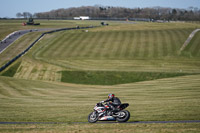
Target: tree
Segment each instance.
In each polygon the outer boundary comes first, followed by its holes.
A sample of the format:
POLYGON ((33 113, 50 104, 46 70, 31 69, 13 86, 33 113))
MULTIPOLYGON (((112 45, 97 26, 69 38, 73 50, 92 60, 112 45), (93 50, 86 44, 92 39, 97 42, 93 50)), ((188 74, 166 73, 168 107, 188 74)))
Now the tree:
POLYGON ((172 16, 173 20, 177 20, 177 11, 178 10, 174 9, 172 11, 172 16))
POLYGON ((19 18, 23 16, 23 14, 21 14, 20 12, 16 14, 16 17, 19 18))
POLYGON ((23 17, 26 18, 31 18, 33 15, 29 12, 23 12, 23 17))
MULTIPOLYGON (((123 19, 130 18, 139 18, 161 20, 183 20, 187 21, 188 20, 192 21, 196 21, 200 20, 200 10, 197 8, 190 7, 189 9, 181 9, 175 8, 177 9, 159 7, 145 8, 134 8, 114 7, 107 7, 99 5, 95 5, 97 6, 89 6, 75 7, 64 9, 50 10, 52 11, 46 12, 36 13, 33 15, 37 18, 55 18, 53 19, 60 18, 69 18, 81 16, 89 16, 94 19, 99 18, 125 18, 123 19)), ((32 16, 28 12, 24 12, 22 16, 25 18, 32 16)))
POLYGON ((173 9, 172 12, 173 15, 176 15, 177 14, 177 10, 175 9, 173 9))

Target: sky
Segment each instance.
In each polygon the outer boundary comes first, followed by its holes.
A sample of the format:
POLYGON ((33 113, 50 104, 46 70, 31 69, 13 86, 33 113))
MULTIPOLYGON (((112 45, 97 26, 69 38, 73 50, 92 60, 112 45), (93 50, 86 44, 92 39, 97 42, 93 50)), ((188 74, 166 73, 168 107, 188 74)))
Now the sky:
POLYGON ((162 7, 167 7, 176 8, 187 9, 190 7, 196 7, 200 9, 200 0, 0 0, 0 17, 3 18, 3 17, 14 18, 16 17, 16 13, 21 12, 29 12, 33 14, 36 13, 49 11, 61 8, 77 7, 84 6, 89 6, 100 5, 105 6, 122 7, 135 8, 140 7, 138 8, 151 7, 159 6, 162 7))

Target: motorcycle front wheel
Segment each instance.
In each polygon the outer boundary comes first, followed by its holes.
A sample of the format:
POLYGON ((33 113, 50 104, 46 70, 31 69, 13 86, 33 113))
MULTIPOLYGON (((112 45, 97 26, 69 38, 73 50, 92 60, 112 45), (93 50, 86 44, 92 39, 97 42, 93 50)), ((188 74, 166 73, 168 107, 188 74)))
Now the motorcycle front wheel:
POLYGON ((93 123, 97 122, 98 118, 98 113, 95 111, 91 113, 88 115, 88 121, 89 123, 93 123))
POLYGON ((125 122, 129 120, 130 116, 130 112, 126 110, 122 110, 121 112, 120 110, 118 117, 115 119, 119 122, 125 122))

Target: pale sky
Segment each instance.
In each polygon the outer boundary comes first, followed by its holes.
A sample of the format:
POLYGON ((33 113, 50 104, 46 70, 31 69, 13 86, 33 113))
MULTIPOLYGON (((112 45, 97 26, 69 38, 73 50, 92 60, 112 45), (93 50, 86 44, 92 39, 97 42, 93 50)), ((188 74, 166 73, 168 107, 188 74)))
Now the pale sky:
POLYGON ((61 8, 77 7, 84 6, 89 6, 100 5, 105 6, 124 7, 132 8, 141 7, 139 8, 148 7, 153 7, 157 6, 164 7, 179 8, 184 9, 188 9, 188 7, 196 7, 200 9, 200 0, 0 0, 0 17, 10 17, 8 18, 16 17, 16 13, 21 12, 29 12, 33 14, 39 12, 44 12, 61 8))

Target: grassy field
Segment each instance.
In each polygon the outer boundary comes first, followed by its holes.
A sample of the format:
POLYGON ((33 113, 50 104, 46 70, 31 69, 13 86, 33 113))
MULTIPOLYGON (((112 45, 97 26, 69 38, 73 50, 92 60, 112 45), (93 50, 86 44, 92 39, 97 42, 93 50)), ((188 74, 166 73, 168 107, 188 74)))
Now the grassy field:
POLYGON ((87 122, 87 116, 97 102, 107 99, 107 93, 114 93, 120 98, 122 102, 128 102, 131 106, 127 108, 132 113, 130 121, 176 120, 199 120, 200 116, 199 112, 200 106, 199 107, 200 101, 199 92, 200 80, 199 75, 194 75, 192 76, 185 76, 174 78, 161 79, 152 81, 148 81, 118 85, 106 86, 83 85, 69 84, 57 82, 58 83, 16 79, 8 77, 0 77, 0 99, 1 97, 0 106, 0 121, 29 121, 64 122, 87 122))
POLYGON ((48 44, 43 44, 48 46, 40 50, 37 56, 44 58, 57 59, 57 60, 62 59, 77 59, 94 59, 139 59, 150 58, 148 59, 165 57, 167 56, 172 57, 177 55, 177 52, 184 42, 187 37, 192 31, 193 29, 172 29, 168 30, 139 30, 127 31, 93 32, 81 32, 81 31, 70 33, 69 32, 57 33, 49 40, 48 39, 48 44))
MULTIPOLYGON (((63 124, 16 125, 0 125, 0 132, 103 132, 113 131, 118 132, 199 132, 200 123, 176 124, 71 124, 74 122, 87 122, 87 116, 97 102, 105 100, 108 93, 115 93, 122 101, 131 104, 128 108, 131 114, 130 121, 164 121, 187 120, 200 120, 200 89, 200 78, 199 39, 200 34, 198 32, 185 50, 180 55, 180 48, 193 30, 200 27, 199 23, 145 23, 127 24, 116 22, 109 22, 110 26, 88 29, 88 32, 82 30, 64 31, 46 35, 24 56, 7 69, 1 73, 0 80, 0 121, 55 122, 67 122, 63 124), (90 80, 94 80, 93 85, 87 85, 90 80), (106 85, 105 81, 110 83, 106 85)), ((0 64, 4 64, 8 60, 28 46, 40 33, 32 33, 21 38, 0 55, 0 64), (12 53, 14 49, 17 53, 12 53)), ((73 27, 77 25, 99 25, 100 21, 52 21, 40 20, 39 22, 44 24, 37 28, 50 28, 73 27)), ((24 28, 18 25, 21 20, 8 22, 0 20, 1 24, 4 29, 3 35, 7 23, 7 28, 12 27, 16 29, 9 29, 14 30, 24 28)))
MULTIPOLYGON (((191 32, 200 25, 195 24, 185 23, 170 23, 158 24, 152 23, 124 24, 113 23, 113 25, 106 27, 102 27, 91 29, 87 33, 85 30, 65 31, 47 35, 44 37, 32 51, 28 56, 35 59, 52 65, 61 67, 65 71, 86 71, 102 71, 106 73, 108 71, 117 71, 121 73, 134 72, 139 72, 156 73, 187 73, 189 74, 200 73, 200 69, 199 68, 200 64, 198 56, 191 57, 186 55, 180 54, 179 50, 191 32)), ((63 76, 67 74, 62 73, 61 81, 65 81, 63 76)), ((17 71, 17 75, 24 76, 17 71)), ((107 75, 104 79, 110 79, 107 75)), ((35 73, 38 69, 34 67, 35 73)), ((24 69, 20 69, 24 74, 24 69)), ((97 77, 98 80, 101 77, 97 77)))
MULTIPOLYGON (((100 131, 99 128, 105 124, 90 125, 92 124, 68 125, 67 123, 76 122, 87 122, 87 116, 92 109, 96 102, 106 99, 106 95, 111 92, 114 93, 121 98, 122 102, 126 102, 130 103, 130 107, 126 108, 130 111, 131 115, 130 121, 154 121, 161 120, 165 121, 170 120, 172 121, 177 120, 200 120, 199 108, 200 101, 199 97, 200 93, 199 89, 200 85, 200 75, 194 75, 192 76, 185 76, 176 78, 164 79, 128 84, 109 86, 102 86, 80 85, 61 83, 55 83, 19 79, 4 77, 0 77, 0 99, 1 97, 0 106, 0 121, 15 121, 46 122, 68 122, 63 125, 58 124, 52 125, 26 125, 22 126, 18 125, 9 125, 10 129, 5 125, 0 126, 1 131, 24 131, 53 131, 57 132, 66 131, 76 131, 77 128, 86 132, 89 131, 91 132, 100 131), (57 131, 55 127, 59 127, 57 131)), ((131 132, 132 131, 142 132, 150 130, 159 132, 161 130, 167 132, 176 132, 199 131, 199 123, 194 123, 192 124, 166 124, 142 124, 143 125, 127 124, 121 125, 113 124, 105 126, 106 127, 111 128, 107 130, 122 130, 131 132)))

